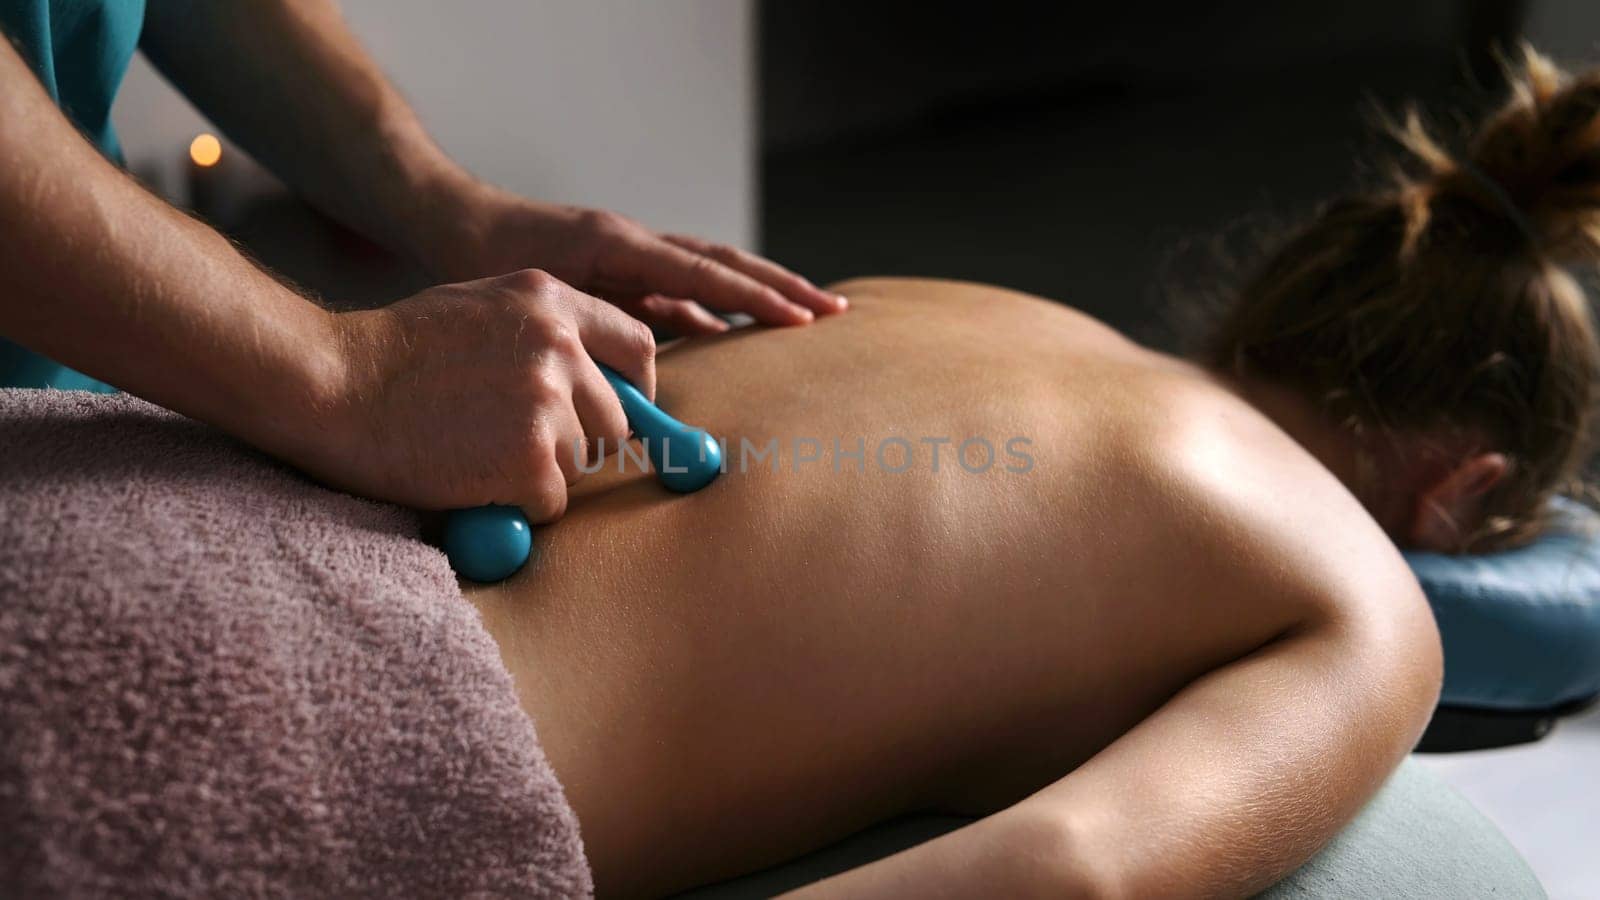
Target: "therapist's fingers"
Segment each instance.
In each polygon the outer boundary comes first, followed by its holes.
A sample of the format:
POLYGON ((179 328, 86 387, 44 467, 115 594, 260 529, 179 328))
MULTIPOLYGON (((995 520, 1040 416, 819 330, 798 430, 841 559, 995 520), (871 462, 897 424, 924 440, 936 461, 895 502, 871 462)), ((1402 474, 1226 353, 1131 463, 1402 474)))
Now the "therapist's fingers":
POLYGON ((582 427, 583 447, 561 447, 573 464, 573 469, 563 468, 570 486, 583 473, 576 464, 579 459, 591 462, 620 447, 628 438, 629 424, 617 395, 592 359, 585 356, 574 376, 572 399, 574 408, 582 427))
POLYGON ((521 508, 531 524, 543 524, 557 520, 564 515, 569 500, 567 486, 572 483, 562 459, 570 459, 573 441, 581 440, 582 433, 576 415, 570 407, 552 411, 545 438, 530 442, 529 454, 520 467, 524 477, 514 504, 521 508))
POLYGON ((824 315, 844 311, 848 306, 848 301, 841 295, 824 291, 805 278, 770 260, 735 247, 714 243, 689 235, 665 234, 663 240, 688 251, 700 254, 775 289, 791 301, 806 307, 814 313, 824 315))
POLYGON ((637 388, 648 398, 653 400, 655 391, 655 339, 650 329, 645 323, 610 303, 573 290, 573 310, 582 347, 594 359, 609 366, 637 388))
POLYGON ((616 259, 616 276, 628 278, 648 290, 670 296, 693 299, 720 311, 745 313, 765 325, 795 325, 810 323, 815 316, 809 309, 784 297, 780 292, 703 254, 688 250, 653 236, 647 240, 632 244, 616 259))
POLYGON ((638 301, 638 316, 674 334, 683 336, 717 334, 729 330, 730 325, 699 304, 692 301, 652 294, 638 301))

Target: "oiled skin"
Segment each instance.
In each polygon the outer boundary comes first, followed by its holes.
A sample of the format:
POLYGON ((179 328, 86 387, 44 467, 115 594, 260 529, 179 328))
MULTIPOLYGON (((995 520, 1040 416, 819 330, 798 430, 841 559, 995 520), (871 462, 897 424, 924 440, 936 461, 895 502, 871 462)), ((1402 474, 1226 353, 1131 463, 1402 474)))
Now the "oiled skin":
MULTIPOLYGON (((679 418, 730 439, 730 473, 697 495, 669 496, 631 463, 625 476, 612 465, 578 485, 566 518, 537 532, 537 561, 506 584, 472 591, 576 810, 601 893, 661 893, 771 864, 902 812, 927 809, 989 814, 1061 778, 1137 724, 1187 683, 1333 611, 1354 620, 1417 619, 1415 588, 1393 548, 1340 483, 1270 422, 1200 370, 1140 348, 1098 323, 1058 305, 975 284, 873 279, 843 285, 853 311, 806 328, 750 331, 675 347, 660 356, 658 402, 679 418), (924 437, 986 437, 998 452, 987 474, 965 472, 945 445, 935 474, 924 437), (916 442, 915 465, 900 475, 879 468, 872 450, 890 435, 916 442), (739 438, 760 446, 774 436, 784 445, 779 473, 754 460, 739 472, 739 438), (831 454, 833 438, 866 440, 866 471, 831 454), (795 438, 820 439, 822 461, 793 466, 795 438), (1031 468, 1004 447, 1020 436, 1031 468)), ((1350 814, 1347 798, 1328 815, 1350 814)))

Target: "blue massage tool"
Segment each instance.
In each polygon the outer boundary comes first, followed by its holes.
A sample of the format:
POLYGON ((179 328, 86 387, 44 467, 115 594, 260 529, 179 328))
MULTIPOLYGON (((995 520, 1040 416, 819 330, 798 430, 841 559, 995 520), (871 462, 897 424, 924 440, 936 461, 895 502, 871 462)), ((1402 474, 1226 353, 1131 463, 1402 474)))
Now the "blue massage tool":
MULTIPOLYGON (((698 491, 716 479, 722 470, 721 445, 706 431, 678 422, 648 400, 639 390, 607 366, 599 365, 601 371, 616 392, 632 432, 642 440, 660 483, 672 492, 687 493, 698 491)), ((458 575, 473 581, 488 583, 502 580, 519 570, 529 559, 532 548, 531 527, 520 509, 510 506, 492 505, 450 512, 446 522, 443 545, 450 563, 458 575)))

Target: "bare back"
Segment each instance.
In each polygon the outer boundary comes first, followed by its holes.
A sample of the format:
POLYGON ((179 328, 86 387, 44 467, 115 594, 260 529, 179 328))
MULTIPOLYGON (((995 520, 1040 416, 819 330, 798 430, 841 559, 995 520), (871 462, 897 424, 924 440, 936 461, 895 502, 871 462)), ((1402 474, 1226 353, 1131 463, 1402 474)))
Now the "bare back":
POLYGON ((1261 646, 1294 622, 1305 586, 1337 579, 1343 563, 1389 571, 1400 565, 1391 548, 1337 481, 1250 407, 1188 365, 1139 348, 1100 324, 1060 306, 994 289, 944 282, 873 280, 848 285, 853 311, 806 328, 742 332, 674 347, 659 359, 660 405, 728 440, 729 473, 699 494, 672 497, 630 461, 625 475, 614 464, 578 485, 566 519, 538 532, 536 562, 506 584, 473 592, 576 809, 601 889, 674 889, 771 863, 901 812, 931 808, 984 814, 1013 802, 1083 763, 1196 677, 1261 646), (1338 558, 1317 549, 1316 529, 1349 533, 1338 558), (755 455, 777 439, 777 459, 755 455))

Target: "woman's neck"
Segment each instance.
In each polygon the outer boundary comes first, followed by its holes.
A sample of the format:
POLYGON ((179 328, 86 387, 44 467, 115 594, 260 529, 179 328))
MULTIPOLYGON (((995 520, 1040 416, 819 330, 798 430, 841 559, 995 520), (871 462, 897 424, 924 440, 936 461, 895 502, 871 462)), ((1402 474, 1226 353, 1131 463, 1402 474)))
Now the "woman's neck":
POLYGON ((1238 396, 1271 420, 1334 475, 1362 504, 1383 529, 1394 538, 1404 528, 1407 506, 1403 492, 1389 489, 1394 479, 1385 476, 1382 450, 1368 445, 1355 430, 1333 421, 1302 393, 1281 384, 1264 380, 1216 373, 1219 380, 1238 396))

